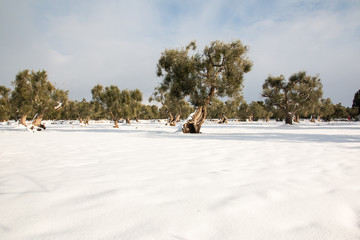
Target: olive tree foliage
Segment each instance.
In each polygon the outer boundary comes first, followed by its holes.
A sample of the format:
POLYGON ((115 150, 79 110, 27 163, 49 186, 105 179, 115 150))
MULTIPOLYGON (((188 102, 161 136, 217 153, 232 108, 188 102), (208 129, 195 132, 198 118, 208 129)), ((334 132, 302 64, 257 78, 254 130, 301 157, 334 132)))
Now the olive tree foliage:
POLYGON ((214 97, 211 102, 207 107, 207 117, 211 119, 220 119, 225 113, 225 103, 218 98, 216 97, 214 97))
POLYGON ((121 117, 122 105, 122 98, 120 89, 116 86, 112 85, 108 87, 105 88, 101 85, 97 85, 91 90, 92 94, 92 97, 93 101, 97 101, 102 104, 111 118, 114 122, 114 127, 118 128, 118 121, 119 121, 121 117))
POLYGON ((11 83, 14 87, 11 98, 11 104, 15 113, 15 119, 20 118, 20 123, 26 125, 25 120, 26 122, 26 117, 33 112, 33 103, 32 86, 31 81, 33 73, 32 74, 29 70, 25 70, 20 72, 16 75, 16 79, 11 83))
POLYGON ((237 92, 239 93, 236 93, 230 98, 226 101, 225 102, 225 111, 223 117, 236 118, 237 118, 239 110, 240 105, 245 102, 245 101, 241 92, 237 92))
POLYGON ((12 83, 14 87, 11 98, 11 103, 16 113, 16 116, 21 118, 20 123, 26 125, 25 121, 27 116, 34 113, 36 117, 34 121, 34 125, 39 126, 44 115, 47 111, 54 109, 58 109, 59 103, 62 105, 66 103, 61 101, 66 101, 68 92, 62 90, 56 89, 54 85, 48 80, 47 74, 45 70, 35 72, 33 71, 25 70, 18 73, 15 79, 12 83))
POLYGON ((258 101, 252 101, 249 106, 248 111, 250 114, 250 119, 254 121, 258 121, 260 119, 266 119, 271 116, 270 115, 270 114, 266 109, 263 103, 264 102, 258 101))
POLYGON ((140 111, 139 114, 139 118, 145 120, 154 119, 159 118, 159 111, 158 106, 154 105, 141 105, 140 111))
POLYGON ((124 90, 130 93, 130 104, 127 105, 125 109, 127 109, 126 114, 124 114, 124 118, 126 118, 128 124, 129 123, 130 125, 130 119, 132 118, 136 118, 137 122, 138 120, 140 115, 143 97, 143 96, 142 92, 138 89, 134 89, 136 90, 124 90))
POLYGON ((292 120, 293 116, 301 111, 307 111, 312 112, 316 106, 320 106, 319 102, 322 97, 322 85, 318 75, 314 76, 307 76, 305 71, 301 71, 290 76, 288 82, 282 75, 277 77, 269 76, 265 81, 263 85, 263 89, 262 96, 265 97, 266 104, 274 106, 284 112, 285 118, 285 124, 292 124, 292 120))
POLYGON ((252 63, 247 56, 248 48, 239 40, 227 43, 220 41, 213 41, 200 52, 196 52, 196 42, 190 42, 185 48, 175 49, 167 49, 162 53, 157 65, 157 77, 164 77, 160 87, 173 96, 182 99, 188 97, 191 103, 196 107, 195 111, 184 124, 182 130, 185 133, 199 133, 202 125, 206 118, 207 112, 207 108, 214 96, 224 97, 225 96, 232 96, 241 91, 243 84, 244 73, 251 71, 252 63))
POLYGON ((192 109, 190 105, 186 100, 171 94, 165 90, 165 88, 160 87, 156 87, 152 95, 150 96, 149 101, 150 102, 154 101, 159 102, 162 106, 160 110, 161 113, 165 113, 166 118, 168 118, 168 124, 171 126, 175 126, 176 122, 177 122, 182 118, 186 118, 190 113, 192 109))
POLYGON ((348 112, 347 114, 346 108, 344 105, 343 107, 341 103, 339 103, 334 105, 334 111, 332 115, 331 114, 331 118, 336 119, 340 119, 349 117, 348 116, 348 112))
POLYGON ((64 114, 63 114, 65 106, 68 104, 68 96, 69 92, 61 89, 55 89, 52 94, 51 98, 53 102, 52 107, 47 110, 43 118, 50 119, 60 119, 62 118, 64 114))
POLYGON ((237 112, 237 116, 236 117, 241 121, 247 121, 245 120, 250 119, 251 114, 250 111, 249 106, 246 102, 242 102, 244 103, 241 103, 239 107, 237 112))
POLYGON ((262 119, 268 121, 270 120, 270 119, 274 114, 274 109, 270 106, 263 103, 265 102, 259 101, 252 101, 249 105, 245 102, 241 103, 241 104, 238 109, 237 116, 241 121, 247 121, 245 120, 252 121, 259 121, 257 120, 262 119))
POLYGON ((121 118, 122 118, 126 119, 126 123, 130 124, 130 119, 133 118, 139 118, 140 110, 141 112, 142 92, 138 89, 133 90, 129 90, 125 89, 127 90, 122 90, 120 94, 120 108, 121 106, 120 114, 121 118))
POLYGON ((353 119, 357 120, 358 110, 357 108, 347 108, 341 105, 341 103, 335 104, 333 104, 330 98, 326 98, 328 99, 322 99, 321 101, 321 105, 318 116, 325 121, 329 121, 333 119, 353 119))
POLYGON ((207 107, 207 114, 208 118, 213 119, 221 119, 220 123, 224 123, 228 118, 237 118, 238 113, 240 104, 244 102, 243 97, 240 93, 236 94, 232 97, 227 99, 225 102, 221 100, 217 97, 213 97, 212 101, 211 102, 207 107))
POLYGON ((11 114, 10 95, 11 90, 8 88, 4 86, 0 86, 0 121, 5 121, 10 119, 11 114))
POLYGON ((69 100, 66 105, 62 108, 61 113, 61 118, 67 120, 72 120, 79 119, 79 113, 77 103, 77 101, 75 101, 69 100))
POLYGON ((334 106, 330 98, 326 98, 321 100, 321 104, 320 108, 319 115, 322 119, 326 121, 330 121, 333 114, 334 114, 335 110, 334 106))
POLYGON ((178 122, 182 119, 186 119, 190 114, 193 110, 193 107, 184 99, 180 99, 182 100, 173 101, 169 101, 167 105, 163 105, 159 110, 161 114, 164 118, 168 117, 168 124, 171 126, 175 126, 177 122, 178 122))
POLYGON ((265 118, 265 114, 266 112, 263 106, 263 105, 258 102, 253 101, 249 104, 248 104, 245 102, 241 103, 238 109, 236 117, 240 120, 243 121, 256 121, 260 119, 264 119, 265 118))
POLYGON ((102 119, 106 119, 106 117, 107 119, 106 114, 107 116, 106 111, 101 103, 97 101, 91 101, 91 103, 93 107, 93 113, 91 117, 91 119, 98 120, 102 119))
POLYGON ((90 120, 94 113, 95 107, 96 106, 92 103, 87 101, 83 97, 82 101, 78 102, 76 100, 75 104, 76 102, 77 115, 80 122, 81 123, 85 125, 88 125, 90 120))
POLYGON ((104 107, 111 118, 114 122, 116 128, 118 128, 118 122, 121 118, 125 118, 129 124, 129 119, 136 117, 138 112, 141 108, 142 95, 141 91, 137 89, 129 91, 129 90, 121 90, 116 86, 112 85, 108 87, 104 87, 100 85, 96 85, 91 91, 92 93, 92 97, 94 102, 99 102, 104 107))

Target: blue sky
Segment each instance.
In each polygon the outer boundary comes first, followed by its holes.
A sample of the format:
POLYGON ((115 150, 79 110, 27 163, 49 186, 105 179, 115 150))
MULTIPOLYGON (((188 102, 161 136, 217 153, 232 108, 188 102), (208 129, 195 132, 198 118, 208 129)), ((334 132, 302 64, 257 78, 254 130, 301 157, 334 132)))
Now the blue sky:
POLYGON ((347 1, 327 0, 302 1, 288 0, 267 1, 263 0, 231 1, 212 0, 204 1, 149 0, 129 1, 61 0, 0 0, 0 85, 10 86, 18 71, 25 69, 46 69, 50 79, 57 87, 69 90, 71 99, 91 99, 90 89, 99 83, 105 86, 115 84, 121 89, 129 89, 140 88, 146 100, 160 80, 155 73, 156 64, 162 51, 166 48, 182 47, 192 40, 196 40, 200 49, 213 40, 221 40, 228 41, 238 39, 250 47, 249 56, 254 62, 254 69, 245 76, 243 93, 248 102, 261 100, 261 86, 268 75, 288 75, 305 69, 310 75, 320 74, 324 87, 324 98, 330 97, 334 103, 340 102, 346 106, 351 106, 354 94, 360 87, 360 1, 351 0, 347 1))

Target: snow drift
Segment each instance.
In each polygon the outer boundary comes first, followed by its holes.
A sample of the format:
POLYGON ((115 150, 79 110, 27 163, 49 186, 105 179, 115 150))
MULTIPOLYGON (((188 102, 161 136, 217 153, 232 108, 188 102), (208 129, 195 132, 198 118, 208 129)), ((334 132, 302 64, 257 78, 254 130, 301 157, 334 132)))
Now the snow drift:
POLYGON ((294 126, 285 126, 281 123, 231 123, 224 125, 205 123, 202 128, 202 134, 192 135, 178 133, 176 128, 166 126, 162 123, 149 122, 135 123, 130 126, 121 125, 119 129, 113 129, 111 122, 93 123, 86 127, 80 127, 78 123, 47 124, 47 130, 33 133, 14 125, 0 125, 0 239, 156 239, 160 240, 243 239, 270 239, 278 240, 299 239, 354 240, 360 238, 360 160, 360 123, 313 124, 304 122, 294 126))

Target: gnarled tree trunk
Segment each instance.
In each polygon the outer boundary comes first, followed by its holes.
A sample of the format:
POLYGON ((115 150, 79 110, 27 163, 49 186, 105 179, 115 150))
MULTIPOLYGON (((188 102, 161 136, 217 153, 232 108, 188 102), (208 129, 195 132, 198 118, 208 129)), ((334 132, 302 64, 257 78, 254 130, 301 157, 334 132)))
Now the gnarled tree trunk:
POLYGON ((218 122, 220 124, 227 123, 228 118, 225 116, 227 115, 223 115, 222 119, 218 122))
POLYGON ((297 123, 301 122, 300 121, 300 117, 299 114, 296 114, 295 116, 295 120, 293 120, 297 123))
POLYGON ((190 119, 185 122, 182 128, 182 132, 185 133, 200 133, 200 129, 206 118, 207 113, 207 109, 206 106, 199 106, 195 111, 190 119))
POLYGON ((175 126, 178 121, 179 121, 181 116, 181 112, 179 112, 175 117, 174 119, 173 117, 170 123, 169 121, 170 125, 171 126, 175 126))
POLYGON ((25 126, 27 126, 26 121, 26 117, 28 116, 24 115, 20 117, 22 118, 19 119, 19 123, 25 126))
POLYGON ((117 119, 114 119, 114 128, 119 128, 118 121, 117 119))
POLYGON ((46 129, 45 124, 44 126, 41 122, 44 116, 44 115, 45 114, 41 113, 37 115, 33 121, 33 125, 37 127, 39 127, 45 130, 46 129))
POLYGON ((174 118, 170 111, 168 111, 168 116, 169 114, 168 122, 164 125, 168 125, 168 123, 171 127, 171 124, 174 120, 174 118))
POLYGON ((80 118, 79 121, 82 127, 83 126, 89 125, 89 119, 87 118, 84 119, 80 118))
MULTIPOLYGON (((210 92, 208 96, 205 100, 203 106, 198 106, 195 111, 192 115, 190 119, 187 120, 184 124, 182 128, 182 132, 185 133, 200 133, 200 129, 206 118, 207 114, 207 105, 209 105, 212 98, 215 94, 215 90, 216 90, 215 86, 211 86, 210 92)), ((216 79, 220 73, 219 71, 215 78, 216 79)))
POLYGON ((315 118, 312 114, 311 117, 310 122, 316 123, 315 122, 315 118))

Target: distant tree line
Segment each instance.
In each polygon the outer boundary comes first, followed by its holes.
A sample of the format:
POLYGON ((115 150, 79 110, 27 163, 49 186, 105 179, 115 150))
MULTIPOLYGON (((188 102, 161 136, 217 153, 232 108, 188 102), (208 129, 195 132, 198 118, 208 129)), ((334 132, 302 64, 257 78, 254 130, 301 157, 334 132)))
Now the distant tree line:
POLYGON ((138 89, 131 90, 125 89, 121 90, 115 85, 108 86, 96 85, 91 90, 92 100, 73 101, 68 98, 68 91, 56 88, 54 84, 49 81, 46 71, 34 71, 24 70, 19 72, 12 83, 13 89, 0 85, 0 121, 15 119, 25 126, 30 120, 32 125, 45 128, 41 123, 41 119, 62 120, 78 120, 84 124, 88 124, 90 119, 95 120, 106 119, 114 121, 114 127, 118 127, 118 122, 122 120, 129 124, 131 119, 137 121, 141 119, 168 119, 168 124, 172 126, 181 119, 188 119, 183 126, 183 133, 198 133, 205 119, 218 119, 219 123, 226 123, 228 118, 251 121, 275 119, 290 124, 297 121, 301 118, 308 118, 314 121, 320 118, 325 121, 329 121, 333 119, 358 119, 360 103, 360 90, 355 93, 352 108, 346 108, 339 103, 334 105, 330 98, 323 99, 322 84, 319 76, 309 76, 303 71, 293 74, 287 79, 283 76, 268 76, 264 82, 262 92, 263 101, 255 101, 248 103, 243 99, 242 92, 244 74, 250 71, 253 63, 246 56, 248 49, 241 41, 237 40, 228 43, 217 41, 212 42, 201 51, 196 51, 197 47, 195 42, 189 43, 185 48, 173 49, 167 49, 162 53, 157 65, 157 75, 162 78, 162 82, 155 88, 153 93, 148 99, 150 103, 157 102, 151 106, 143 104, 143 93, 138 89))

